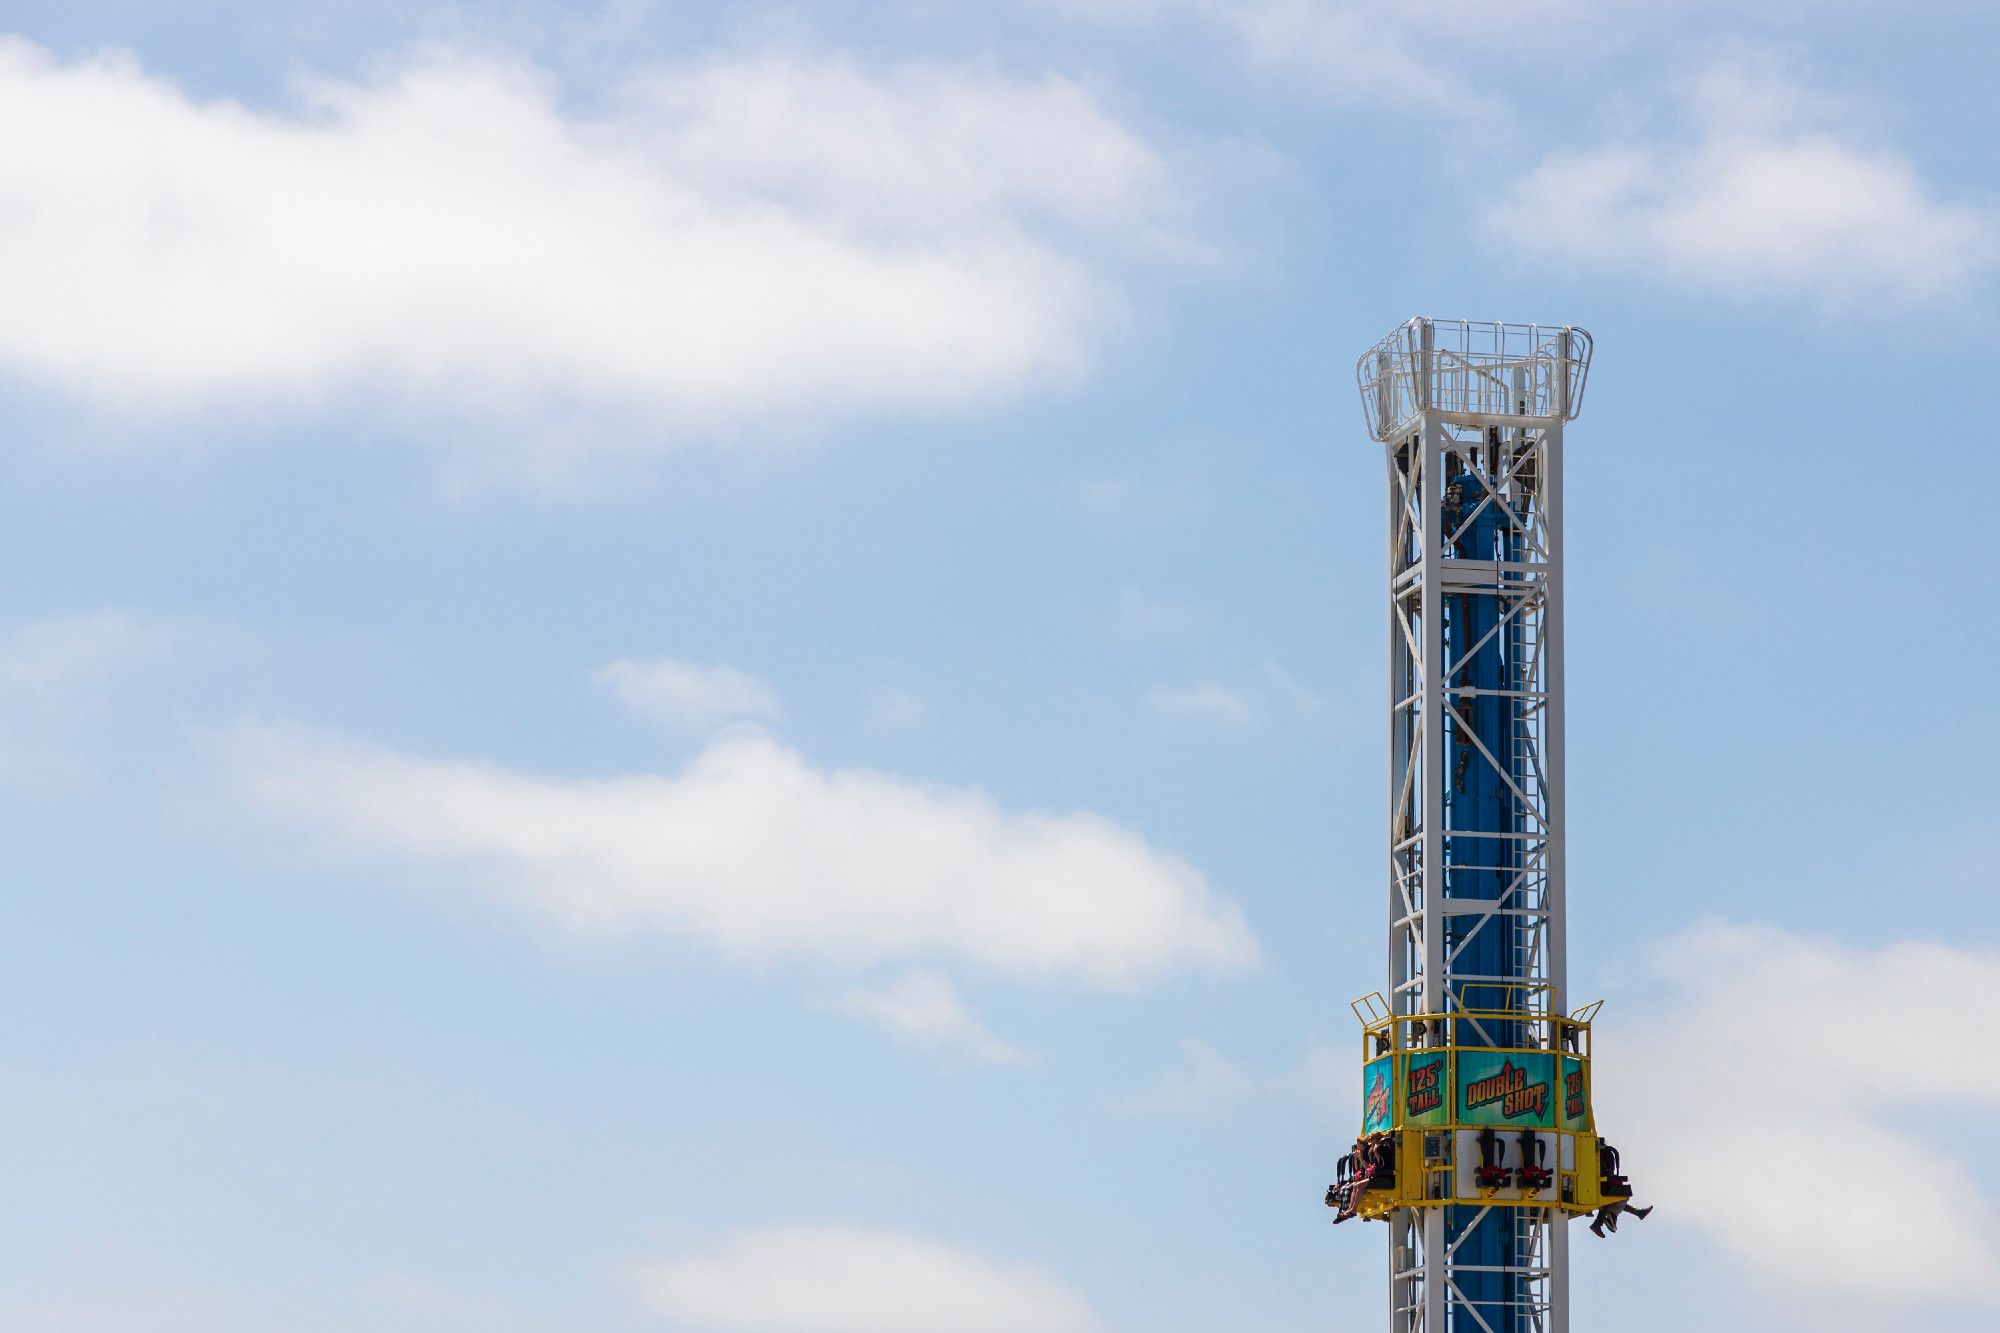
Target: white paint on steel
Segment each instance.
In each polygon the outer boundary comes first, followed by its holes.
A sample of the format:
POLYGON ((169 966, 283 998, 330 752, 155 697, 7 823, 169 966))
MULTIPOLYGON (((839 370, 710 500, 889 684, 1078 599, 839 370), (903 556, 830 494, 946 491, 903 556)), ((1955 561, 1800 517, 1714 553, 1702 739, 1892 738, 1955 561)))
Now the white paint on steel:
MULTIPOLYGON (((1445 1013, 1453 1007, 1451 981, 1469 981, 1445 950, 1445 918, 1456 918, 1463 939, 1483 929, 1517 928, 1520 965, 1532 984, 1522 996, 1525 1023, 1554 1049, 1554 1030, 1546 1020, 1566 1009, 1562 589, 1562 435, 1580 407, 1592 346, 1587 332, 1570 327, 1414 319, 1390 333, 1359 359, 1357 377, 1370 434, 1386 447, 1388 537, 1389 1003, 1397 1013, 1445 1013), (1495 768, 1525 810, 1522 828, 1494 836, 1453 840, 1487 868, 1513 860, 1503 848, 1518 848, 1518 866, 1499 899, 1446 901, 1441 891, 1445 859, 1445 708, 1471 692, 1443 663, 1443 597, 1489 596, 1520 673, 1501 694, 1519 701, 1520 730, 1500 756, 1472 737, 1478 761, 1495 768), (1440 517, 1452 454, 1480 478, 1473 506, 1498 506, 1519 539, 1519 560, 1457 559, 1440 517), (1497 429, 1500 449, 1487 450, 1488 431, 1497 429)), ((1488 1324, 1458 1297, 1442 1209, 1400 1210, 1390 1218, 1391 1333, 1447 1333, 1488 1324)), ((1568 1333, 1567 1230, 1536 1210, 1508 1210, 1521 1232, 1526 1324, 1538 1333, 1568 1333)))

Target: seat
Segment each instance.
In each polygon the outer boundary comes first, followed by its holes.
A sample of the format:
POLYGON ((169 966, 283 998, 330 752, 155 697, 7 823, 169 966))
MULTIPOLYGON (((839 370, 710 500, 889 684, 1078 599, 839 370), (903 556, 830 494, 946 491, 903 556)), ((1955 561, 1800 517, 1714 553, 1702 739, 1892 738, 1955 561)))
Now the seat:
POLYGON ((1509 1184, 1511 1173, 1501 1163, 1502 1150, 1499 1137, 1490 1125, 1480 1131, 1478 1140, 1481 1154, 1481 1164, 1475 1175, 1476 1182, 1481 1190, 1496 1190, 1509 1184))
POLYGON ((1548 1187, 1553 1179, 1553 1173, 1542 1164, 1546 1158, 1546 1143, 1532 1131, 1524 1130, 1519 1137, 1519 1142, 1522 1165, 1518 1168, 1517 1175, 1520 1188, 1527 1193, 1536 1193, 1548 1187))
POLYGON ((1632 1196, 1632 1189, 1628 1178, 1620 1172, 1621 1163, 1618 1151, 1607 1143, 1601 1143, 1599 1150, 1599 1164, 1600 1170, 1599 1193, 1606 1200, 1629 1200, 1632 1196))
POLYGON ((1328 1188, 1325 1201, 1327 1206, 1339 1208, 1344 1206, 1351 1194, 1356 1166, 1355 1157, 1351 1153, 1340 1157, 1336 1170, 1336 1181, 1328 1188))

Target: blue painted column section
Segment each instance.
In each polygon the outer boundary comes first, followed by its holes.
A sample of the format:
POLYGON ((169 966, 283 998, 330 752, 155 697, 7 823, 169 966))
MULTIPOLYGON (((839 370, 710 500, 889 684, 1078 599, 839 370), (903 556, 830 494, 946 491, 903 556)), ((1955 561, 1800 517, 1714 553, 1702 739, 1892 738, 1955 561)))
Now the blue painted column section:
MULTIPOLYGON (((1444 897, 1451 900, 1498 900, 1518 872, 1519 841, 1490 835, 1520 832, 1525 814, 1503 776, 1472 741, 1472 737, 1519 781, 1515 737, 1521 723, 1521 700, 1497 692, 1515 689, 1512 655, 1519 650, 1519 635, 1496 629, 1505 609, 1497 596, 1456 594, 1446 598, 1443 629, 1446 733, 1444 897)), ((1523 1305, 1528 1289, 1518 1276, 1494 1270, 1523 1267, 1527 1261, 1509 1209, 1493 1209, 1476 1222, 1480 1209, 1454 1206, 1446 1211, 1447 1242, 1455 1245, 1451 1266, 1458 1291, 1496 1333, 1528 1333, 1523 1305)), ((1443 937, 1450 989, 1463 1009, 1501 1010, 1518 1006, 1521 993, 1504 989, 1504 983, 1525 981, 1518 920, 1511 917, 1450 917, 1443 937)), ((1518 557, 1513 528, 1497 500, 1470 518, 1489 493, 1462 456, 1447 469, 1448 489, 1440 512, 1448 559, 1504 560, 1518 557), (1456 545, 1449 538, 1464 526, 1456 545)), ((1488 1032, 1495 1046, 1519 1045, 1519 1030, 1512 1024, 1488 1032)), ((1449 1333, 1476 1333, 1480 1326, 1473 1319, 1454 1315, 1449 1333)), ((1459 1024, 1456 1036, 1460 1045, 1481 1044, 1470 1024, 1459 1024)), ((1489 443, 1488 476, 1494 475, 1500 445, 1489 443)))

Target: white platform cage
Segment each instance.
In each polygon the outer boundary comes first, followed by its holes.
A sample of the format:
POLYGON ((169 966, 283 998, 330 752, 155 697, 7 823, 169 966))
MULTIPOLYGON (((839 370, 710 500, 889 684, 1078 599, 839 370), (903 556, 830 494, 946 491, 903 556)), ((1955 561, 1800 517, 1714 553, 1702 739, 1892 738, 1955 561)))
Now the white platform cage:
POLYGON ((1585 329, 1569 326, 1414 318, 1384 337, 1358 360, 1356 370, 1366 424, 1373 439, 1385 442, 1402 431, 1422 411, 1444 415, 1574 420, 1580 410, 1593 342, 1585 329))

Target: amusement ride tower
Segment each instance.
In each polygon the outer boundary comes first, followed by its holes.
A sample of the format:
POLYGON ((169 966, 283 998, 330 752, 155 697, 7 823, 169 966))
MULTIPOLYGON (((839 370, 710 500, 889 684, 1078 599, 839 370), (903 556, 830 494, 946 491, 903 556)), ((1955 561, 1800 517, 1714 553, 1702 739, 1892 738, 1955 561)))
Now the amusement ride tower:
POLYGON ((1363 1025, 1364 1127, 1327 1198, 1340 1215, 1388 1222, 1392 1333, 1568 1333, 1568 1221, 1595 1212, 1599 1234, 1629 1208, 1631 1192, 1612 1149, 1598 1138, 1590 1102, 1591 1023, 1598 1005, 1570 1009, 1565 956, 1562 454, 1564 427, 1578 415, 1592 344, 1580 328, 1413 318, 1362 355, 1356 371, 1370 434, 1386 448, 1388 536, 1388 987, 1355 1003, 1363 1025))

